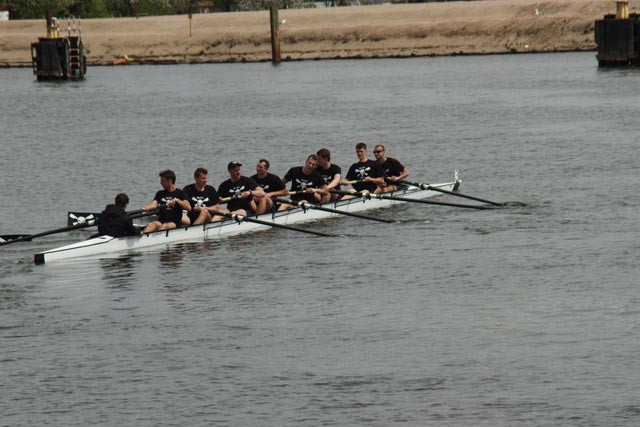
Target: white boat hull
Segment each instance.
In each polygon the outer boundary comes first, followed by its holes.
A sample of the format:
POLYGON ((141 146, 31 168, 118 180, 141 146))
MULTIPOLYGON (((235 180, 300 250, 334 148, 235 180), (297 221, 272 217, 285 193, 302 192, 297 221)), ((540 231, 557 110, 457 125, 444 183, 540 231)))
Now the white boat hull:
MULTIPOLYGON (((80 257, 92 256, 122 252, 169 244, 187 242, 195 242, 215 239, 272 228, 270 226, 249 222, 237 222, 233 220, 224 221, 149 233, 139 236, 116 238, 109 236, 102 236, 38 253, 34 255, 34 263, 40 264, 80 257)), ((297 208, 292 210, 266 214, 250 217, 279 224, 293 224, 314 221, 334 217, 340 217, 344 215, 313 209, 307 209, 297 208)), ((358 198, 348 200, 333 202, 323 205, 330 208, 348 212, 358 212, 386 207, 407 202, 384 199, 367 199, 358 198)), ((440 195, 440 191, 424 190, 416 187, 409 188, 386 194, 405 198, 418 199, 424 199, 440 195)), ((431 186, 451 191, 456 190, 461 181, 457 180, 453 182, 438 184, 431 184, 431 186)))

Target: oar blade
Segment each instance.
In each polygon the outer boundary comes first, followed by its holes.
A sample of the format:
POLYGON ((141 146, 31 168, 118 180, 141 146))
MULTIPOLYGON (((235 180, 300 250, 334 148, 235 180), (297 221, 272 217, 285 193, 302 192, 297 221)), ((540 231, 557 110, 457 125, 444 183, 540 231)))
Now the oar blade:
POLYGON ((6 235, 0 235, 0 243, 5 243, 18 239, 22 239, 22 241, 29 241, 31 240, 30 235, 20 234, 8 234, 6 235))
POLYGON ((73 226, 84 223, 88 221, 93 219, 98 218, 99 214, 92 212, 68 212, 67 221, 67 226, 73 226))
POLYGON ((461 193, 457 191, 451 191, 437 187, 424 183, 415 182, 404 180, 398 180, 398 182, 415 186, 423 189, 427 189, 445 194, 477 201, 495 206, 505 206, 505 203, 496 202, 474 196, 461 193))

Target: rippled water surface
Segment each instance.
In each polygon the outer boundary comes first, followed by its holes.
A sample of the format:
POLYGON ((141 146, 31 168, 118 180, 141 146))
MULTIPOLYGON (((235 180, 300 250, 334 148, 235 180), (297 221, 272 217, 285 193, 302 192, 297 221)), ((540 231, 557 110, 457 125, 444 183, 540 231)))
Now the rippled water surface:
POLYGON ((231 160, 242 161, 248 174, 263 156, 280 176, 324 145, 332 150, 335 162, 346 168, 354 160, 354 143, 383 144, 411 170, 411 178, 426 182, 450 181, 457 167, 464 182, 460 191, 511 204, 505 208, 483 211, 419 205, 397 206, 374 214, 399 221, 390 225, 349 218, 326 220, 306 227, 347 237, 325 239, 278 229, 216 241, 160 247, 136 253, 34 266, 31 257, 36 252, 86 238, 90 231, 58 234, 0 248, 0 424, 10 426, 169 425, 208 426, 428 425, 447 426, 636 426, 640 421, 640 339, 639 242, 638 91, 640 72, 628 69, 598 70, 593 53, 310 62, 268 64, 90 67, 87 81, 62 84, 36 82, 28 69, 0 69, 1 176, 0 234, 27 233, 63 227, 69 210, 100 211, 120 190, 130 194, 132 209, 148 202, 159 187, 157 173, 166 167, 177 171, 179 187, 188 184, 196 166, 206 166, 214 186, 226 178, 225 165, 231 160))

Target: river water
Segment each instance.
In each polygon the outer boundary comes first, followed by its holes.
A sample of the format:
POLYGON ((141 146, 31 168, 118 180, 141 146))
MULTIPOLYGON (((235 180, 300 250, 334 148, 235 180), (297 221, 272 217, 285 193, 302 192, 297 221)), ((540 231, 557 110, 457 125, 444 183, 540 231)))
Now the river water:
POLYGON ((129 193, 132 210, 149 201, 159 187, 158 172, 169 167, 177 172, 179 187, 189 184, 195 166, 208 167, 213 186, 226 179, 225 164, 238 159, 251 174, 258 159, 267 157, 279 175, 325 145, 344 169, 355 160, 354 143, 386 143, 388 154, 404 162, 415 181, 434 182, 452 181, 454 168, 460 170, 463 192, 510 204, 505 208, 483 211, 416 205, 394 207, 374 214, 399 221, 390 225, 344 217, 304 226, 348 237, 324 239, 279 229, 212 242, 169 246, 105 259, 85 259, 41 266, 32 265, 33 253, 85 238, 89 231, 60 234, 0 248, 0 426, 211 426, 390 426, 636 426, 640 421, 640 292, 637 286, 640 231, 638 132, 640 71, 631 69, 599 70, 593 52, 502 56, 293 62, 274 67, 266 63, 90 68, 86 82, 37 83, 28 69, 0 69, 1 176, 0 234, 36 232, 65 226, 69 210, 100 211, 120 190, 129 193))

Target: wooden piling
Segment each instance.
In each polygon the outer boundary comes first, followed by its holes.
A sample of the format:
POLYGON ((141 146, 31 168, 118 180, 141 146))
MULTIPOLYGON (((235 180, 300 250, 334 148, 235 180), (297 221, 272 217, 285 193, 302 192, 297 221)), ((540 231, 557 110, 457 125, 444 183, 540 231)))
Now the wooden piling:
POLYGON ((270 13, 271 42, 272 50, 272 62, 275 66, 281 62, 280 46, 279 29, 279 19, 278 14, 279 0, 272 0, 271 4, 270 13))

